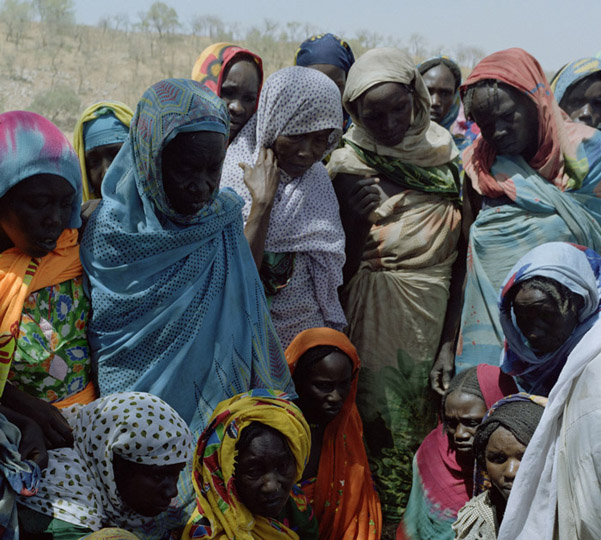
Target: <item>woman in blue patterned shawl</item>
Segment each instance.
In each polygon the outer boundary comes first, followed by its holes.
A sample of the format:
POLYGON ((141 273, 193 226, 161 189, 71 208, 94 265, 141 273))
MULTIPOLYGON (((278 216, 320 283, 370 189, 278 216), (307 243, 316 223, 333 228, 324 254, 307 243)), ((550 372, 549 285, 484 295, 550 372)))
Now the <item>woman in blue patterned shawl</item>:
POLYGON ((99 388, 102 396, 119 391, 145 391, 161 397, 185 419, 196 436, 202 431, 215 406, 224 399, 258 386, 290 391, 290 377, 282 350, 271 322, 261 283, 243 231, 241 209, 244 203, 231 189, 218 190, 230 122, 224 101, 195 81, 171 78, 155 84, 144 93, 131 124, 130 136, 103 182, 103 200, 87 225, 81 249, 82 262, 90 280, 93 315, 89 333, 90 343, 98 365, 99 388))

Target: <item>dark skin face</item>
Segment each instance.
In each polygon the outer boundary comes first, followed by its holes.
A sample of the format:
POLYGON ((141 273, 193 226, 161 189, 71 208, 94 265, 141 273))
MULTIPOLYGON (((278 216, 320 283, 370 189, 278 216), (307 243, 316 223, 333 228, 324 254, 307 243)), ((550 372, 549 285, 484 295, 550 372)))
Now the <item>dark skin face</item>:
POLYGON ((172 499, 178 495, 177 483, 179 476, 185 465, 184 463, 169 465, 147 465, 128 461, 114 454, 113 459, 113 469, 118 492, 124 503, 141 516, 152 517, 164 512, 168 507, 172 499))
POLYGON ((319 161, 327 150, 329 138, 332 130, 327 129, 314 132, 296 135, 279 135, 273 145, 272 149, 276 157, 279 168, 285 172, 292 178, 298 178, 305 174, 315 163, 319 161))
POLYGON ((225 154, 225 137, 221 134, 214 132, 191 132, 178 134, 174 139, 167 144, 162 154, 162 176, 165 193, 172 208, 181 214, 188 215, 196 214, 210 201, 213 194, 218 188, 221 176, 221 171, 225 154))
POLYGON ((548 293, 524 285, 516 295, 513 304, 513 308, 517 325, 526 338, 535 354, 542 355, 556 351, 569 337, 578 323, 576 309, 562 314, 556 301, 548 293))
POLYGON ((15 247, 31 257, 43 257, 55 249, 57 240, 69 223, 71 216, 73 199, 75 195, 75 191, 66 179, 55 175, 43 174, 30 177, 22 181, 7 192, 0 200, 0 252, 10 248, 15 247))
POLYGON ((483 138, 492 146, 499 155, 520 155, 528 161, 534 157, 538 148, 538 118, 535 104, 528 96, 511 87, 499 84, 496 93, 493 87, 479 87, 475 89, 472 106, 472 115, 475 122, 480 127, 483 138))
POLYGON ((423 73, 423 79, 430 94, 431 98, 431 105, 430 116, 431 120, 440 123, 449 111, 453 103, 456 90, 455 85, 455 79, 450 69, 445 64, 440 64, 423 73))
POLYGON ((336 84, 340 91, 341 95, 343 94, 346 82, 346 75, 345 71, 341 68, 337 66, 330 64, 313 64, 307 67, 315 69, 323 73, 327 76, 336 84))
POLYGON ((334 351, 312 365, 301 381, 296 384, 299 399, 298 404, 308 422, 318 424, 326 424, 332 421, 339 413, 351 389, 352 373, 352 362, 344 353, 334 351))
POLYGON ((576 83, 566 91, 561 101, 560 106, 570 117, 573 121, 585 124, 597 129, 601 123, 601 73, 596 73, 576 83))
POLYGON ((509 497, 515 477, 526 449, 526 446, 519 442, 511 432, 503 427, 498 427, 489 438, 485 452, 485 457, 486 469, 492 483, 505 500, 509 497))
POLYGON ((445 408, 444 412, 446 427, 450 445, 458 454, 471 457, 475 433, 487 411, 484 401, 477 396, 459 391, 455 391, 447 396, 445 403, 445 408))
POLYGON ((94 198, 101 198, 101 184, 108 169, 122 146, 122 143, 116 143, 97 147, 85 152, 86 173, 94 198))
POLYGON ((253 114, 256 108, 259 93, 260 77, 256 64, 248 60, 240 60, 228 67, 222 81, 220 92, 220 96, 227 105, 230 116, 230 142, 236 136, 253 114))
POLYGON ((398 83, 388 82, 374 86, 362 94, 356 101, 356 109, 359 122, 380 145, 391 147, 401 143, 410 126, 413 103, 412 95, 407 87, 398 83))
POLYGON ((280 513, 287 501, 296 477, 296 464, 293 456, 284 437, 273 430, 266 428, 257 433, 243 453, 239 453, 235 470, 235 486, 241 501, 253 514, 274 518, 280 513))

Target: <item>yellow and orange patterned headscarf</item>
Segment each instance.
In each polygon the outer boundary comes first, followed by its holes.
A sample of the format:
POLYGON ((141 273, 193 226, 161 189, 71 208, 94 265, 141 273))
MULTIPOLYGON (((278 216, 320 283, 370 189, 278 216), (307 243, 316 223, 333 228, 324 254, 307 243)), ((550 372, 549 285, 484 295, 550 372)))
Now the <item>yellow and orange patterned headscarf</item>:
POLYGON ((254 422, 259 422, 277 430, 285 436, 296 463, 296 481, 300 480, 308 459, 310 450, 310 429, 300 410, 289 401, 289 396, 279 391, 264 389, 255 389, 221 402, 215 410, 208 425, 199 439, 194 456, 193 484, 197 495, 197 506, 182 535, 182 540, 189 539, 283 540, 298 540, 298 535, 276 519, 253 515, 238 498, 234 483, 234 476, 237 453, 236 444, 243 430, 254 422))

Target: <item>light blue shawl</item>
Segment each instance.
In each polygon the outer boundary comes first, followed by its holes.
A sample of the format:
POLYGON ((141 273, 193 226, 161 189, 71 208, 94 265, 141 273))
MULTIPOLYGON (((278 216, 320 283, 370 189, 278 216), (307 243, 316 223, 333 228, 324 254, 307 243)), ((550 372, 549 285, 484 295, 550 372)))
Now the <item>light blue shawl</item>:
POLYGON ((243 232, 241 209, 244 201, 231 190, 218 191, 205 207, 191 217, 179 214, 170 207, 162 185, 161 154, 164 147, 177 133, 188 130, 221 132, 227 141, 229 118, 225 105, 217 96, 194 81, 169 79, 155 84, 143 95, 131 124, 130 137, 114 161, 103 183, 103 199, 87 226, 81 248, 82 263, 90 281, 93 315, 89 330, 89 341, 98 366, 99 387, 102 396, 119 391, 142 391, 157 395, 173 407, 186 421, 196 436, 201 432, 218 402, 257 386, 291 392, 292 385, 284 355, 272 325, 261 282, 243 232))

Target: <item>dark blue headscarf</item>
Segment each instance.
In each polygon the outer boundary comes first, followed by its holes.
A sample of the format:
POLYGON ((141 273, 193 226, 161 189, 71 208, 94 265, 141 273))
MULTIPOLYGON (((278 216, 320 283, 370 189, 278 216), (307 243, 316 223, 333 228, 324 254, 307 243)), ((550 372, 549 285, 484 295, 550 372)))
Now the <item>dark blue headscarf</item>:
POLYGON ((304 41, 300 46, 296 53, 295 60, 295 65, 306 67, 316 64, 329 64, 340 68, 347 74, 355 59, 349 44, 331 33, 326 33, 313 36, 304 41))

